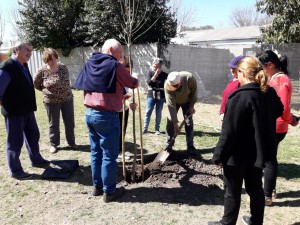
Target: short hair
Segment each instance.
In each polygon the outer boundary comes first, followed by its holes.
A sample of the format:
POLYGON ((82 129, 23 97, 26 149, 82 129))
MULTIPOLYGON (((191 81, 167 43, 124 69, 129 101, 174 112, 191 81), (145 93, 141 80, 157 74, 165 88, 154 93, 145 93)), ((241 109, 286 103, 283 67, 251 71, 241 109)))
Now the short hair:
POLYGON ((122 47, 122 45, 115 39, 109 39, 105 41, 102 47, 102 53, 108 53, 109 48, 113 48, 114 50, 118 50, 117 49, 122 47))
POLYGON ((26 45, 28 45, 32 47, 32 44, 29 42, 17 42, 13 48, 13 53, 16 53, 16 49, 20 50, 26 45))
POLYGON ((56 59, 58 59, 58 52, 52 48, 45 48, 43 54, 42 58, 44 63, 47 63, 53 59, 53 57, 56 59))

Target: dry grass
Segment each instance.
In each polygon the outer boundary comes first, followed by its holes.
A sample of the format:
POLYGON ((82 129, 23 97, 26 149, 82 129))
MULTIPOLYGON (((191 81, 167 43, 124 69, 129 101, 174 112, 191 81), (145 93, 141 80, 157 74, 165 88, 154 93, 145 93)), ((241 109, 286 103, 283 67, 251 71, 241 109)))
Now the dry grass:
MULTIPOLYGON (((82 93, 74 90, 75 100, 76 128, 77 143, 81 146, 80 150, 61 150, 56 154, 50 154, 48 150, 48 124, 45 110, 41 102, 41 93, 37 93, 38 110, 36 115, 41 134, 41 153, 48 160, 71 159, 78 159, 80 163, 80 169, 76 171, 71 179, 64 181, 50 181, 38 179, 43 170, 30 167, 30 163, 25 149, 22 150, 21 161, 24 168, 27 172, 36 174, 37 180, 17 181, 8 176, 5 152, 5 142, 6 134, 2 117, 0 124, 0 146, 2 150, 2 156, 0 160, 0 193, 1 199, 0 224, 206 224, 210 220, 217 220, 221 217, 223 210, 222 203, 215 205, 207 201, 200 205, 176 204, 161 202, 152 202, 149 196, 149 202, 139 201, 141 193, 148 193, 145 188, 145 192, 137 192, 143 188, 143 183, 129 185, 126 200, 108 204, 102 203, 101 199, 90 196, 92 181, 91 183, 89 144, 87 129, 85 125, 84 110, 82 103, 82 93)), ((265 208, 265 225, 300 224, 300 158, 299 135, 300 127, 291 127, 287 136, 280 146, 279 153, 280 170, 278 182, 279 197, 274 206, 265 208)), ((195 145, 205 159, 211 159, 213 149, 218 140, 219 130, 221 125, 218 116, 219 104, 219 96, 212 99, 206 99, 197 105, 195 119, 195 145)), ((155 153, 165 146, 165 135, 150 134, 143 137, 145 154, 155 153)), ((126 150, 132 153, 132 126, 130 121, 127 133, 126 150)), ((175 149, 185 149, 185 136, 180 134, 176 140, 175 149)), ((245 193, 242 197, 241 214, 249 213, 247 198, 245 193)), ((141 96, 143 119, 145 106, 145 95, 141 96)), ((62 125, 61 146, 66 146, 62 125)), ((165 122, 165 112, 164 110, 161 128, 164 132, 165 122)), ((152 121, 149 130, 154 132, 154 125, 152 121)), ((295 107, 294 112, 300 115, 299 108, 295 107)), ((139 144, 139 132, 137 128, 137 135, 139 144)), ((294 105, 299 105, 299 99, 294 105)), ((139 128, 138 118, 136 123, 139 128)), ((204 196, 205 193, 198 193, 204 196)))

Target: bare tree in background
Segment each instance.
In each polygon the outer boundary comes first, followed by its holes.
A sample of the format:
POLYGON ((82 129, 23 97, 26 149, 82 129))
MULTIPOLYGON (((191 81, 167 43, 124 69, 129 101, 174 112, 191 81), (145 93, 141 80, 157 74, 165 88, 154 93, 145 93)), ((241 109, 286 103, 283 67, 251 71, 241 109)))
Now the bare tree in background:
POLYGON ((177 33, 179 33, 182 29, 184 27, 191 27, 194 22, 196 21, 197 13, 197 9, 192 7, 183 7, 183 1, 185 0, 170 0, 169 6, 170 4, 171 11, 174 15, 174 16, 177 21, 177 33))
POLYGON ((270 24, 272 20, 272 18, 266 15, 256 11, 256 9, 251 7, 247 7, 245 8, 238 8, 233 10, 230 17, 230 20, 233 26, 238 27, 250 26, 255 25, 263 25, 270 24))

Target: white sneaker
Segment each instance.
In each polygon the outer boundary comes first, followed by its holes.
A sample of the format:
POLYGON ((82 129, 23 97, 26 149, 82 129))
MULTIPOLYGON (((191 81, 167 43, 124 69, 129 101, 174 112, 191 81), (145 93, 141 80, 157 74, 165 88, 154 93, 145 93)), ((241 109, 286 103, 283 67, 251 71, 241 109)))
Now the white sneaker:
POLYGON ((162 133, 158 130, 156 130, 155 133, 156 135, 160 135, 162 133))

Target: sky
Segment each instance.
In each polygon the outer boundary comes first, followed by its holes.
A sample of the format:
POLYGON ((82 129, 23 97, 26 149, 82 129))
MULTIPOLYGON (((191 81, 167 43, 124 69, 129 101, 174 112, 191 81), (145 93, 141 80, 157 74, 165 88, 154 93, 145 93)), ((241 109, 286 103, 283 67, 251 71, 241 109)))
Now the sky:
MULTIPOLYGON (((211 25, 215 28, 222 28, 230 26, 230 15, 234 9, 240 8, 251 7, 255 7, 256 0, 182 0, 182 7, 185 9, 196 9, 195 18, 195 22, 191 25, 197 27, 207 25, 211 25)), ((9 13, 11 9, 14 5, 16 6, 18 0, 0 0, 0 13, 6 17, 4 18, 9 18, 9 13)), ((10 25, 8 21, 6 21, 4 39, 9 39, 13 36, 13 32, 10 25)))
POLYGON ((215 28, 222 27, 226 27, 230 26, 230 16, 233 10, 240 8, 251 7, 255 8, 256 0, 182 0, 184 7, 195 9, 197 10, 196 13, 197 15, 196 20, 193 25, 197 27, 199 26, 210 25, 214 26, 215 28))

